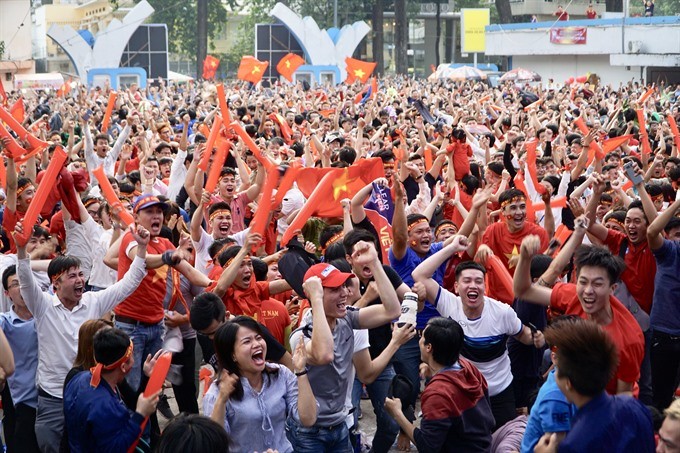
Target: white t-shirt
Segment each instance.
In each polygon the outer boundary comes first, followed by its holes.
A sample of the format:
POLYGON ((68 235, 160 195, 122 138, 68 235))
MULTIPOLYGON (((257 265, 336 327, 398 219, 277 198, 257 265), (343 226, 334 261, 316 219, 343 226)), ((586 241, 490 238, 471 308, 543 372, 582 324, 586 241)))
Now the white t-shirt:
POLYGON ((468 319, 465 315, 461 298, 441 287, 434 305, 442 316, 451 318, 460 324, 463 329, 465 337, 461 355, 472 362, 480 371, 488 382, 489 396, 495 396, 507 388, 513 381, 510 361, 506 346, 507 336, 517 336, 523 329, 522 323, 512 308, 508 305, 485 296, 482 314, 478 319, 468 319))

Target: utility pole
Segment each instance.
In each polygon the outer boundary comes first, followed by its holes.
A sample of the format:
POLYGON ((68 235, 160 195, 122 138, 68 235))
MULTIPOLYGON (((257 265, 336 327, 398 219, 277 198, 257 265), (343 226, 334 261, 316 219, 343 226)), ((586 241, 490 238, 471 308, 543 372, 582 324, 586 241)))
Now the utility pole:
POLYGON ((202 74, 203 63, 207 55, 207 35, 208 7, 208 0, 197 0, 197 36, 196 59, 196 69, 197 73, 195 77, 200 78, 202 74))

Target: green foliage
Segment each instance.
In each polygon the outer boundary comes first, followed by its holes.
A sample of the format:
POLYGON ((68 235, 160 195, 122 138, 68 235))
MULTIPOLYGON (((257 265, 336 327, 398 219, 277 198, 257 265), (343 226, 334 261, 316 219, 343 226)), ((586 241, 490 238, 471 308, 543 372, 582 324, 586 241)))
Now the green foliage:
POLYGON ((0 41, 0 60, 2 60, 4 56, 5 50, 5 43, 4 41, 0 41))
MULTIPOLYGON (((148 0, 155 10, 150 20, 150 22, 167 24, 169 45, 171 52, 193 57, 197 47, 197 8, 195 0, 184 1, 174 0, 148 0)), ((208 0, 208 42, 214 39, 222 24, 227 21, 227 6, 233 9, 237 7, 236 0, 227 0, 226 3, 220 0, 208 0)))

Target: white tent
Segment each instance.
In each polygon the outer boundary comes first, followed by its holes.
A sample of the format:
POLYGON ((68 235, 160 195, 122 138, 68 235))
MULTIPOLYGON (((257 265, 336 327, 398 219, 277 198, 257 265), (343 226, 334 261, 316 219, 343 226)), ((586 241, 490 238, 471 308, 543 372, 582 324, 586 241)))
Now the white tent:
POLYGON ((168 71, 168 80, 169 80, 177 82, 186 82, 194 80, 194 78, 183 74, 172 71, 168 71))

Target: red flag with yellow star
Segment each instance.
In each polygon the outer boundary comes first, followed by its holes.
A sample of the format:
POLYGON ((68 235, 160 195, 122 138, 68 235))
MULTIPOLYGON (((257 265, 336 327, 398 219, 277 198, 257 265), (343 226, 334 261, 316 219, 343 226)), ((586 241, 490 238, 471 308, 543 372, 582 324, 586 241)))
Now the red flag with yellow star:
POLYGON ((292 75, 299 67, 305 63, 305 60, 301 56, 291 53, 287 53, 279 62, 276 67, 279 74, 292 83, 292 75))
POLYGON ((365 84, 377 65, 375 62, 368 62, 348 57, 345 59, 347 75, 346 83, 352 83, 357 79, 365 84))
POLYGON ((300 170, 297 179, 297 186, 308 200, 306 204, 316 206, 312 213, 320 217, 342 217, 342 211, 340 200, 347 198, 351 199, 359 190, 375 180, 384 176, 384 169, 380 158, 359 159, 361 160, 347 168, 305 168, 300 170), (331 185, 331 189, 321 195, 317 195, 317 200, 311 197, 312 193, 324 176, 329 173, 334 173, 335 177, 331 185))
POLYGON ((207 55, 204 60, 203 67, 203 73, 202 75, 203 79, 215 79, 216 72, 220 62, 220 60, 210 55, 207 55))
POLYGON ((268 66, 269 62, 267 61, 262 62, 251 56, 243 56, 237 74, 238 79, 250 82, 256 84, 261 80, 268 66))

